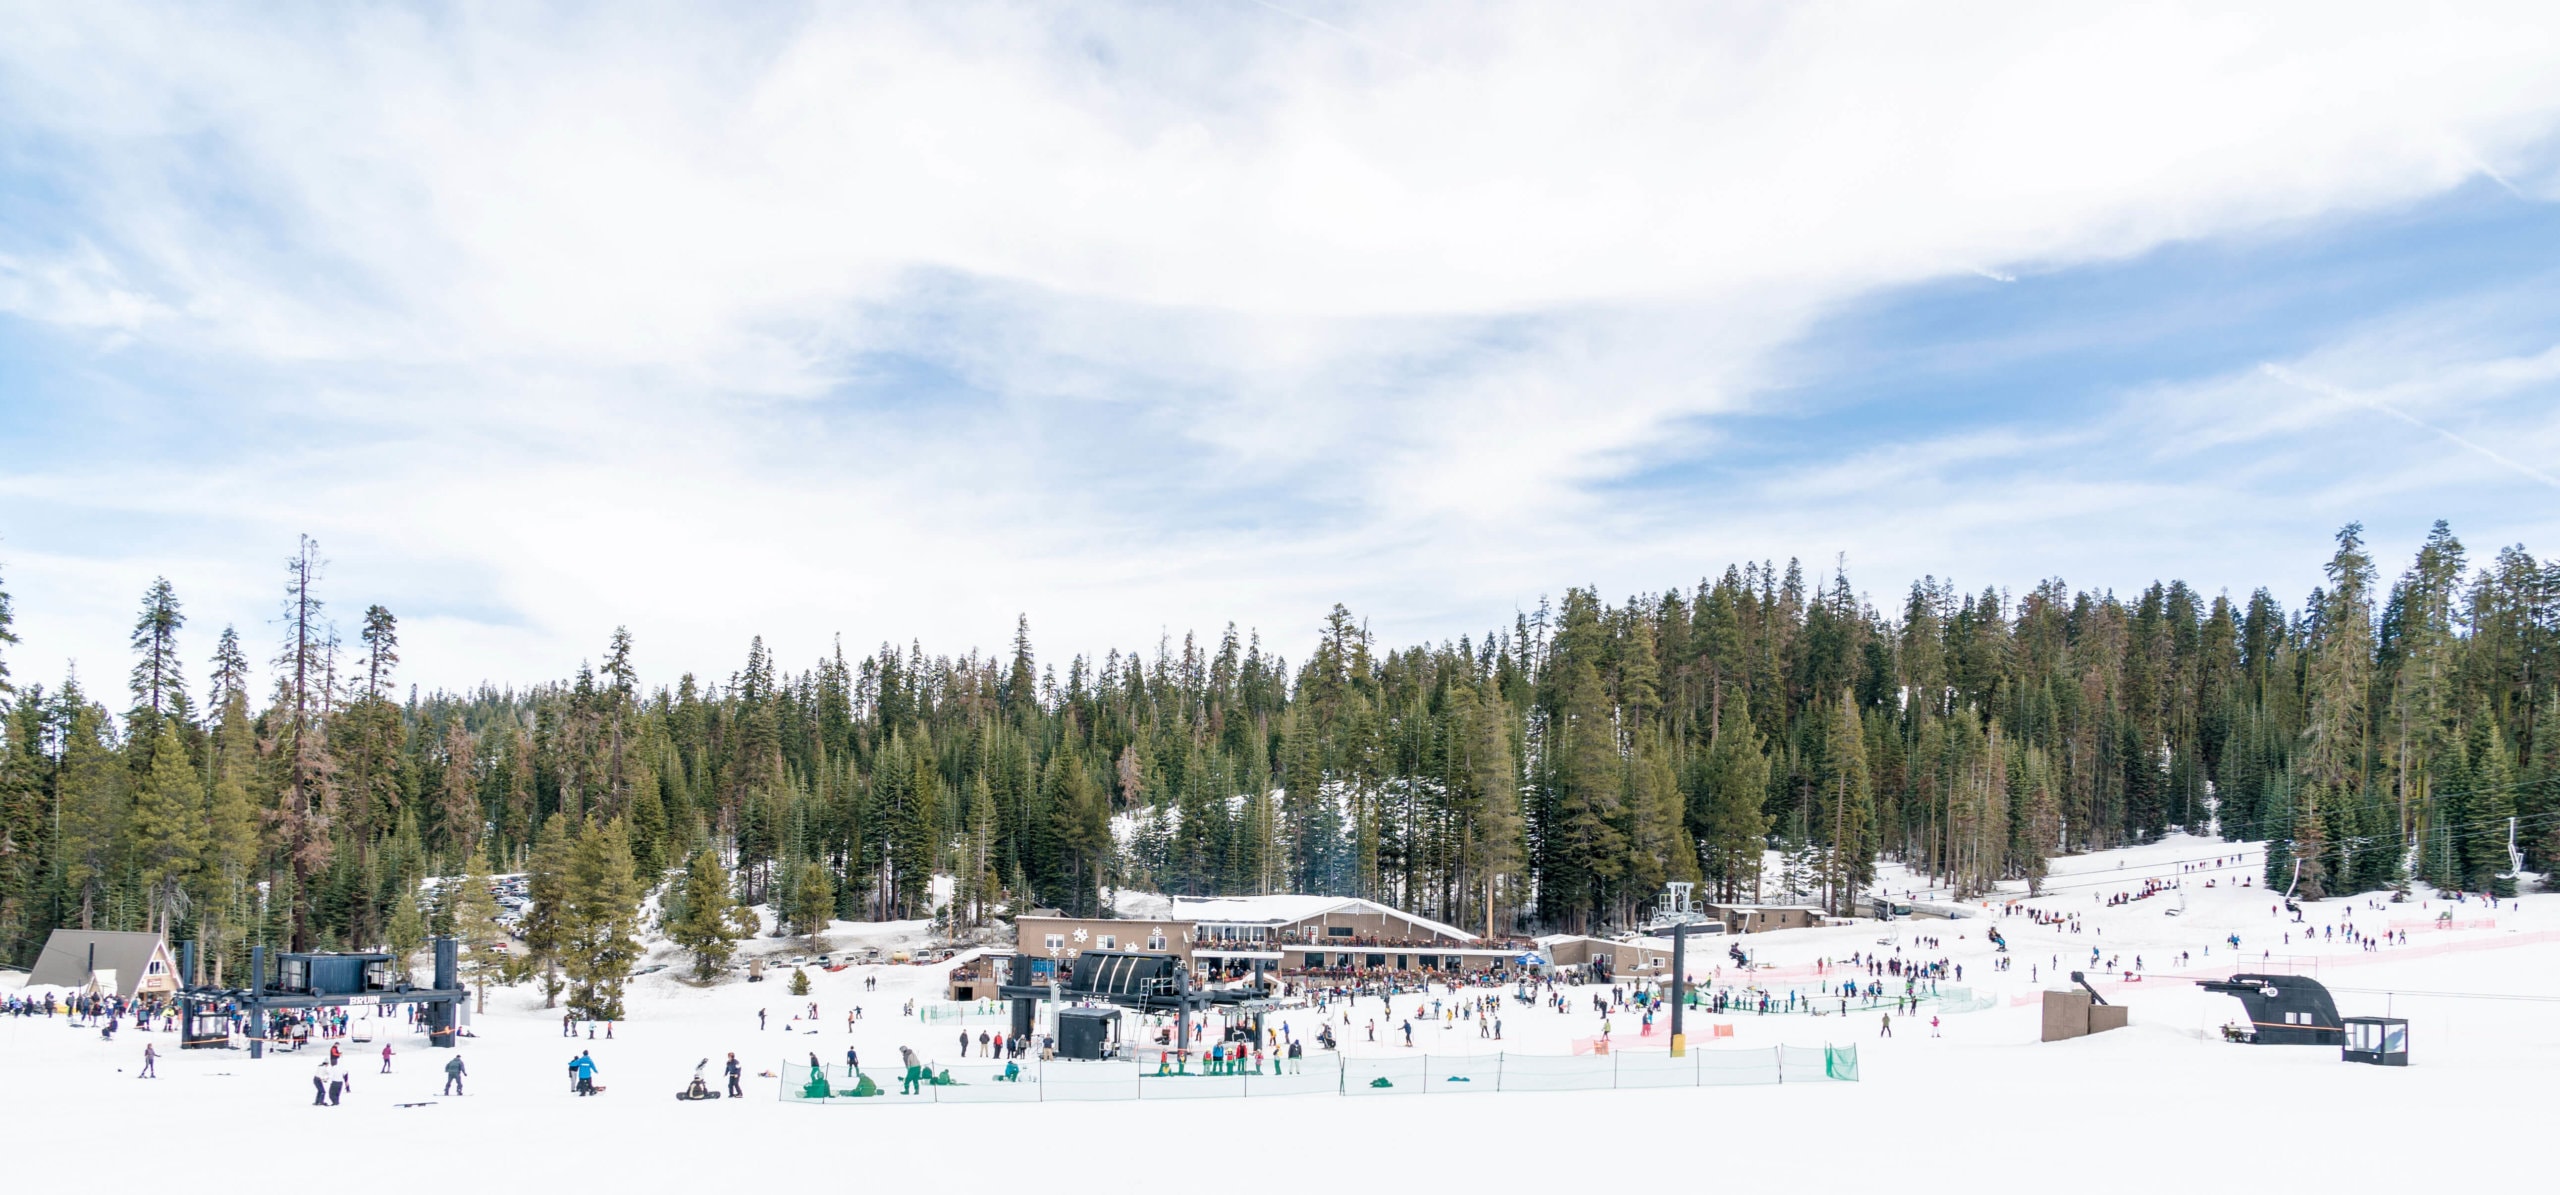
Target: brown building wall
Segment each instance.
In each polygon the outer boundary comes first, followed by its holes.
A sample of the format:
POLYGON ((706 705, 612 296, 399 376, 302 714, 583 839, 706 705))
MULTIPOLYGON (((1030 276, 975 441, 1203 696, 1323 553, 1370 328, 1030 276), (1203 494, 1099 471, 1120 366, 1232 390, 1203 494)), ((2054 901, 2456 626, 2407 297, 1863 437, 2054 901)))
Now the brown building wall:
POLYGON ((1723 905, 1708 903, 1700 906, 1705 912, 1723 922, 1729 933, 1767 932, 1777 930, 1818 927, 1823 923, 1820 910, 1788 906, 1723 905))
POLYGON ((1163 951, 1190 960, 1194 925, 1189 921, 1052 917, 1025 915, 1016 919, 1016 951, 1034 958, 1054 957, 1063 963, 1086 950, 1163 951), (1054 955, 1050 950, 1049 938, 1054 935, 1059 943, 1054 955), (1163 946, 1152 945, 1153 937, 1162 934, 1163 946), (1109 946, 1102 941, 1107 937, 1113 940, 1109 946))
POLYGON ((1632 977, 1659 972, 1668 974, 1670 955, 1668 947, 1657 947, 1590 938, 1570 938, 1549 943, 1547 948, 1551 958, 1559 965, 1588 965, 1597 956, 1606 955, 1610 960, 1612 974, 1622 977, 1632 977))

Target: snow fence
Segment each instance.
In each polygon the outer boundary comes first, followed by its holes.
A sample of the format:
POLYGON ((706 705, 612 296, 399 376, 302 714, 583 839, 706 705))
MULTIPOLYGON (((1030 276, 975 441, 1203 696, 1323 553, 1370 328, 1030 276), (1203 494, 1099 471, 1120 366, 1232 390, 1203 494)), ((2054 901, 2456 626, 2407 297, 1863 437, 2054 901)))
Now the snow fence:
POLYGON ((900 1070, 851 1074, 842 1066, 825 1066, 823 1081, 812 1081, 805 1066, 783 1068, 779 1091, 784 1102, 871 1105, 1244 1098, 1317 1094, 1362 1097, 1762 1085, 1859 1080, 1858 1048, 1853 1046, 1779 1046, 1762 1049, 1700 1049, 1683 1058, 1651 1053, 1569 1056, 1514 1054, 1347 1057, 1336 1054, 1295 1060, 1303 1069, 1265 1073, 1160 1075, 1134 1062, 1022 1062, 1009 1080, 1002 1064, 981 1061, 929 1067, 916 1083, 902 1082, 900 1070), (867 1076, 872 1093, 859 1095, 867 1076))

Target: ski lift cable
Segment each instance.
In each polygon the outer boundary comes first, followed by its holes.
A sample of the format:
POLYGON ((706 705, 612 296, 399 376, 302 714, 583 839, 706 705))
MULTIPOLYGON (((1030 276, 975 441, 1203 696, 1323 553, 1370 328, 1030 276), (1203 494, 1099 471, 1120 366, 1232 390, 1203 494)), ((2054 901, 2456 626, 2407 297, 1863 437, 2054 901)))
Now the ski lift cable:
POLYGON ((2332 993, 2377 994, 2401 997, 2492 1000, 2560 1003, 2560 995, 2501 993, 2419 991, 2403 989, 2344 987, 2323 984, 2332 993))

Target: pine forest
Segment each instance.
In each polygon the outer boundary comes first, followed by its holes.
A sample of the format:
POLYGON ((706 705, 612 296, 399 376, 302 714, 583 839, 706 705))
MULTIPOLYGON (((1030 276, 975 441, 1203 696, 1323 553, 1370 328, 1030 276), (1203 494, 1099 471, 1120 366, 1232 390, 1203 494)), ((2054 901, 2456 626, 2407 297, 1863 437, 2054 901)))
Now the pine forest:
MULTIPOLYGON (((0 951, 24 965, 53 928, 156 929, 198 939, 235 969, 251 944, 402 949, 475 918, 471 885, 421 885, 425 876, 527 872, 536 898, 523 949, 593 1009, 619 989, 589 972, 627 961, 643 898, 657 890, 663 922, 736 923, 739 904, 767 904, 783 925, 940 916, 955 933, 1033 905, 1100 913, 1110 891, 1361 894, 1487 934, 1618 928, 1640 919, 1666 880, 1696 880, 1713 897, 1853 906, 1867 897, 1878 858, 1897 859, 1963 894, 2041 876, 2050 857, 2191 832, 2270 841, 2267 884, 2332 895, 2425 882, 2483 892, 2515 883, 2509 833, 2532 871, 2560 852, 2560 570, 2513 546, 2477 561, 2441 522, 2397 576, 2386 578, 2355 525, 2338 532, 2320 585, 2294 605, 2263 589, 2238 598, 2168 581, 2125 596, 2048 581, 2016 595, 1923 578, 1889 609, 1860 598, 1847 574, 1760 563, 1620 602, 1583 588, 1477 636, 1431 645, 1383 645, 1344 607, 1322 617, 1296 664, 1239 631, 1060 661, 1037 656, 1027 624, 999 654, 930 655, 917 643, 787 662, 756 639, 732 674, 643 686, 644 646, 619 632, 574 676, 527 686, 430 693, 404 686, 395 613, 329 593, 316 545, 304 540, 284 569, 278 635, 198 634, 167 580, 142 594, 124 691, 0 675, 0 951)), ((17 642, 0 594, 0 654, 17 642)))

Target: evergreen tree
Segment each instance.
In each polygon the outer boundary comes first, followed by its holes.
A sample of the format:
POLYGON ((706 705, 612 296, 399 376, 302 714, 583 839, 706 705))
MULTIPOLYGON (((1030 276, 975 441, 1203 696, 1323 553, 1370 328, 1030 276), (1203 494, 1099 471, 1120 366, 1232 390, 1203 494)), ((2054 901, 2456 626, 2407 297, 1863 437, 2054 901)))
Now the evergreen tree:
POLYGON ((811 859, 802 863, 793 877, 792 930, 803 938, 808 949, 813 953, 825 950, 823 936, 829 927, 836 904, 831 874, 824 864, 811 859))
POLYGON ((1829 832, 1824 881, 1827 901, 1835 913, 1850 914, 1873 874, 1871 828, 1872 800, 1870 775, 1867 769, 1863 725, 1853 695, 1843 689, 1833 716, 1825 728, 1823 772, 1821 786, 1829 832))
POLYGON ((93 929, 102 900, 124 864, 121 849, 131 801, 131 775, 109 742, 106 712, 88 701, 74 679, 67 679, 56 695, 53 717, 62 744, 56 777, 58 821, 56 847, 62 885, 77 898, 80 929, 93 929))
POLYGON ((561 956, 569 982, 570 1012, 583 1019, 614 1021, 623 1020, 623 988, 642 950, 637 937, 642 891, 634 874, 626 832, 620 821, 589 822, 568 852, 561 956))
POLYGON ((234 696, 246 700, 249 675, 249 665, 235 628, 226 624, 220 637, 212 661, 208 705, 217 710, 227 707, 234 696))
POLYGON ((427 944, 429 933, 428 919, 419 899, 415 885, 404 883, 400 887, 385 925, 384 934, 388 949, 394 956, 396 970, 403 975, 408 974, 417 952, 427 944))
POLYGON ((1043 794, 1051 815, 1051 836, 1057 844, 1063 890, 1058 893, 1059 906, 1089 916, 1099 907, 1098 890, 1108 870, 1111 844, 1108 825, 1107 803, 1071 750, 1053 755, 1043 781, 1043 794))
POLYGON ((545 821, 532 846, 527 865, 527 908, 523 916, 521 936, 526 946, 525 967, 540 969, 546 1009, 554 1007, 562 987, 561 972, 564 951, 570 949, 574 933, 571 884, 571 830, 565 814, 554 813, 545 821))
POLYGON ((996 899, 999 887, 996 872, 999 825, 994 794, 983 767, 969 778, 963 815, 964 839, 958 861, 954 916, 955 925, 975 926, 983 923, 996 899))
POLYGON ((176 637, 185 620, 171 583, 163 577, 157 578, 144 595, 142 610, 132 631, 131 644, 138 658, 129 679, 137 718, 151 721, 181 713, 185 709, 184 672, 177 650, 176 637))
POLYGON ((714 851, 706 847, 693 855, 669 900, 664 931, 671 942, 694 956, 694 976, 700 982, 710 982, 732 957, 736 940, 754 935, 758 928, 754 911, 736 900, 731 878, 714 851))
POLYGON ((237 939, 234 932, 249 929, 254 922, 249 882, 261 850, 259 810, 251 789, 258 772, 255 735, 244 694, 234 687, 220 707, 209 747, 210 790, 205 806, 202 863, 196 872, 196 926, 205 959, 220 962, 237 939))
MULTIPOLYGON (((14 629, 14 615, 10 597, 5 588, 0 586, 0 649, 4 649, 19 644, 20 640, 14 629)), ((0 704, 4 706, 6 698, 15 693, 11 682, 6 650, 0 650, 0 704)))
POLYGON ((2314 900, 2351 881, 2338 870, 2342 860, 2332 843, 2355 832, 2336 833, 2341 818, 2351 818, 2365 779, 2366 709, 2373 665, 2373 638, 2370 590, 2374 570, 2362 544, 2362 524, 2350 524, 2337 534, 2337 550, 2325 569, 2330 583, 2324 598, 2318 602, 2305 685, 2308 709, 2299 768, 2304 782, 2295 794, 2293 852, 2302 863, 2300 891, 2314 900))
POLYGON ((450 881, 444 896, 444 910, 459 952, 462 979, 475 990, 476 1010, 486 1012, 486 991, 492 979, 504 983, 511 967, 506 952, 508 934, 498 920, 498 910, 488 870, 476 854, 466 856, 467 871, 457 880, 450 881))
POLYGON ((149 770, 136 792, 128 826, 133 856, 150 899, 155 932, 168 932, 187 880, 201 865, 208 842, 207 810, 200 782, 173 724, 163 721, 151 746, 149 770))
POLYGON ((1714 743, 1699 766, 1691 789, 1690 816, 1692 831, 1704 854, 1705 873, 1718 899, 1730 901, 1742 896, 1746 880, 1755 896, 1771 821, 1765 809, 1770 767, 1751 717, 1747 694, 1737 694, 1724 704, 1714 743))
POLYGON ((475 855, 481 839, 485 819, 480 797, 476 741, 461 718, 448 718, 441 744, 442 764, 435 796, 434 813, 438 839, 459 856, 475 855))
MULTIPOLYGON (((282 776, 272 818, 297 888, 306 890, 329 863, 337 842, 331 833, 336 814, 338 764, 327 747, 326 720, 335 703, 333 663, 334 635, 324 621, 324 606, 315 589, 323 566, 316 543, 307 536, 301 537, 296 555, 288 560, 282 620, 287 628, 286 642, 275 662, 278 673, 271 742, 282 776)), ((312 942, 307 905, 294 904, 293 946, 306 949, 312 942)))
POLYGON ((2513 886, 2513 867, 2509 853, 2509 820, 2515 816, 2516 772, 2497 719, 2484 708, 2472 719, 2465 750, 2471 761, 2462 820, 2448 826, 2459 845, 2460 887, 2468 891, 2494 893, 2513 886))

